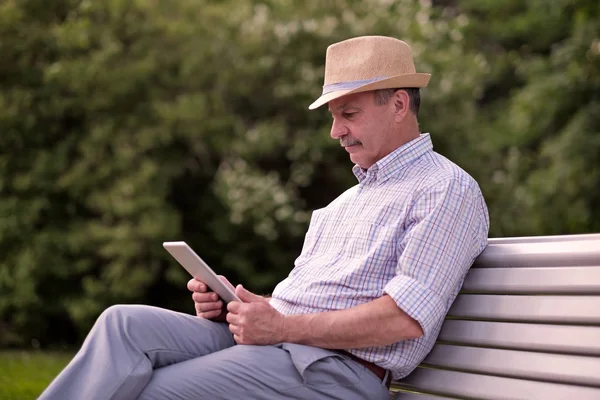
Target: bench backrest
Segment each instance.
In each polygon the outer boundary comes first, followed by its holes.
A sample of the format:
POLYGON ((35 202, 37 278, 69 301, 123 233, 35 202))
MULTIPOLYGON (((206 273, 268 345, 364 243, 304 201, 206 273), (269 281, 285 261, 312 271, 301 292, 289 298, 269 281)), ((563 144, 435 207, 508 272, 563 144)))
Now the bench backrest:
POLYGON ((400 391, 394 398, 420 400, 445 398, 516 399, 600 399, 600 234, 491 239, 488 246, 476 261, 466 278, 461 292, 450 310, 435 346, 419 368, 406 378, 393 384, 392 391, 400 391))

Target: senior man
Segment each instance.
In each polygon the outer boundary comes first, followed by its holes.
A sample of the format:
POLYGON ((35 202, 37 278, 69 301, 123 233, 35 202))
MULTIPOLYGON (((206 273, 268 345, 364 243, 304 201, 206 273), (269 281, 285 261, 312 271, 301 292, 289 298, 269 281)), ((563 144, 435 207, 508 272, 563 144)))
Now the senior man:
POLYGON ((434 152, 430 135, 420 133, 417 118, 420 100, 419 89, 426 86, 431 75, 416 73, 409 45, 391 37, 366 36, 335 43, 327 49, 323 94, 308 108, 313 109, 327 104, 333 119, 331 135, 349 154, 358 184, 313 214, 302 250, 289 276, 276 286, 271 298, 260 297, 239 286, 235 290, 242 302, 230 302, 226 307, 204 283, 192 279, 189 283, 197 314, 193 316, 148 306, 121 305, 108 308, 99 318, 77 355, 42 395, 40 399, 219 399, 242 398, 265 399, 387 399, 390 380, 407 376, 431 350, 449 308, 458 293, 468 269, 486 245, 489 225, 487 208, 477 183, 454 163, 434 152))

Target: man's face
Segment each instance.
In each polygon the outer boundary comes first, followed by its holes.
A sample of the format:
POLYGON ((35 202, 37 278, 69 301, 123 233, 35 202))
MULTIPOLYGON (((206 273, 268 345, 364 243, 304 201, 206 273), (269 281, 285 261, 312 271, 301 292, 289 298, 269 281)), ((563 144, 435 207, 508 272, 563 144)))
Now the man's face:
POLYGON ((379 106, 375 104, 373 92, 369 91, 344 96, 329 102, 329 109, 333 118, 333 122, 330 135, 333 139, 337 139, 350 155, 351 161, 366 170, 379 160, 387 155, 397 147, 396 140, 393 140, 394 132, 394 107, 392 99, 386 104, 379 106))

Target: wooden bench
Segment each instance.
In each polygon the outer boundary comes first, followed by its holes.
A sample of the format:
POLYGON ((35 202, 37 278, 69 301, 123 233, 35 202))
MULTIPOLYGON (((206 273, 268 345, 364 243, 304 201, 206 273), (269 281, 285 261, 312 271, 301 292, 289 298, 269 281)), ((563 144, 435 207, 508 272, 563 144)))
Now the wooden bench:
POLYGON ((448 398, 471 399, 537 399, 600 400, 600 234, 491 239, 488 246, 476 261, 466 278, 461 292, 450 310, 434 348, 421 365, 406 378, 392 383, 390 399, 405 400, 438 400, 448 398))

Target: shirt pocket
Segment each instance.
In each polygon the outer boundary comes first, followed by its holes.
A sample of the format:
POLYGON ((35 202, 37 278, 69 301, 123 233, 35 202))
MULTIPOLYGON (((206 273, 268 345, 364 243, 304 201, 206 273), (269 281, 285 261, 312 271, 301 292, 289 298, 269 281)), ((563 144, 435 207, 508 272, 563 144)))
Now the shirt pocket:
POLYGON ((345 225, 343 236, 340 241, 340 253, 343 257, 348 258, 378 257, 382 260, 388 258, 394 254, 395 242, 393 239, 394 231, 393 227, 386 226, 367 222, 359 222, 345 225))

